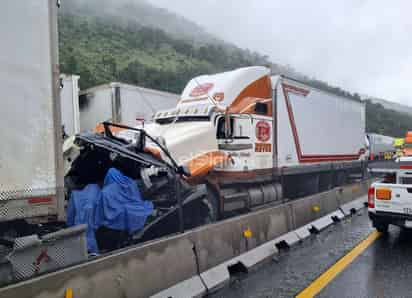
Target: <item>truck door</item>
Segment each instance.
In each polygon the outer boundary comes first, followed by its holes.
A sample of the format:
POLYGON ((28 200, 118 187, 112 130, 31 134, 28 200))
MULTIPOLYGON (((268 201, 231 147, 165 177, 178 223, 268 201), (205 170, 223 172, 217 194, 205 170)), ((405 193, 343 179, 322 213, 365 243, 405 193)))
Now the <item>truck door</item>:
POLYGON ((252 130, 253 122, 250 115, 222 115, 217 120, 217 134, 218 148, 231 156, 231 162, 218 170, 233 171, 247 171, 255 168, 253 155, 254 151, 253 136, 252 130))
POLYGON ((274 144, 273 121, 270 117, 253 115, 252 130, 253 134, 254 150, 254 161, 256 169, 267 169, 276 166, 275 161, 276 157, 274 154, 274 144))

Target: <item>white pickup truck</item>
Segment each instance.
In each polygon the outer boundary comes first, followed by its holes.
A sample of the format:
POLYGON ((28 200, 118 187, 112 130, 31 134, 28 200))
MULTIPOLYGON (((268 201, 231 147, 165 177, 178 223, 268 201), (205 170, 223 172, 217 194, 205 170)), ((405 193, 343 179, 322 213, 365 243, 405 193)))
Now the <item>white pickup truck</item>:
POLYGON ((412 156, 398 158, 393 167, 382 169, 373 169, 372 172, 386 175, 381 181, 373 183, 369 189, 368 194, 368 213, 374 227, 380 232, 386 233, 390 224, 396 225, 401 227, 412 228, 412 156))

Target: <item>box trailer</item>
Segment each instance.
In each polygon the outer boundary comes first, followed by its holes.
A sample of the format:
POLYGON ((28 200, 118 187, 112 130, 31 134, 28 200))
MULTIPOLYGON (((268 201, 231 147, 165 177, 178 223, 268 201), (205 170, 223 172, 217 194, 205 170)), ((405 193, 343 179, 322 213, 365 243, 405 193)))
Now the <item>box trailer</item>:
POLYGON ((80 125, 82 131, 92 130, 100 123, 106 121, 111 121, 116 123, 120 123, 131 126, 135 126, 143 120, 150 121, 154 113, 161 109, 167 109, 176 106, 179 96, 171 93, 120 83, 110 83, 85 90, 80 93, 80 125))
POLYGON ((276 137, 277 152, 275 166, 280 167, 303 166, 316 163, 351 161, 358 160, 365 150, 364 136, 365 132, 365 106, 361 101, 332 93, 286 77, 276 76, 272 78, 272 84, 277 87, 274 90, 276 99, 275 118, 277 128, 276 137))
POLYGON ((78 82, 80 77, 76 75, 61 74, 60 79, 60 90, 61 108, 62 128, 65 136, 72 136, 80 132, 80 121, 79 98, 79 89, 78 82))
POLYGON ((2 110, 0 119, 2 144, 0 150, 0 223, 18 219, 59 216, 63 214, 63 183, 61 126, 59 92, 59 79, 57 29, 57 10, 56 1, 43 1, 7 1, 3 5, 4 9, 0 10, 2 22, 0 29, 3 42, 1 48, 0 63, 1 67, 0 78, 2 93, 2 110))

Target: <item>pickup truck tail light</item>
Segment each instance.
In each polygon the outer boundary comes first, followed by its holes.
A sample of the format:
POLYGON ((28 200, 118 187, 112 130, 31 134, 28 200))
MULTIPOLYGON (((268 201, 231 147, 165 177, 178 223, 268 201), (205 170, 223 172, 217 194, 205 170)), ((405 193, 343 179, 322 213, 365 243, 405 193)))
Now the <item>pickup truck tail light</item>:
POLYGON ((375 208, 374 199, 375 201, 375 189, 374 187, 370 187, 368 190, 368 208, 375 208))
POLYGON ((391 200, 391 193, 392 193, 391 189, 385 188, 379 188, 377 189, 376 190, 376 198, 380 200, 391 200))

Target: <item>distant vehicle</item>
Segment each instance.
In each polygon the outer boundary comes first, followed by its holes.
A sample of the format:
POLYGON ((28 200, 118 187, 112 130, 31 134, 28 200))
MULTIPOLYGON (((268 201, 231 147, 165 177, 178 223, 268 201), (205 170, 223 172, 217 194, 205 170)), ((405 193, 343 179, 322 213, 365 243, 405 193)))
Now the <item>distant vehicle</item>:
POLYGON ((391 160, 395 152, 394 142, 394 138, 389 136, 381 135, 373 133, 368 133, 367 136, 369 143, 370 160, 391 160))
POLYGON ((381 181, 373 183, 369 189, 368 194, 368 213, 374 227, 381 232, 387 232, 388 228, 390 224, 408 228, 412 228, 412 202, 411 198, 412 180, 412 156, 401 156, 393 167, 381 169, 371 169, 370 171, 376 173, 385 174, 385 178, 381 181))
POLYGON ((153 116, 157 111, 174 107, 177 103, 179 99, 179 95, 167 92, 150 89, 123 83, 110 83, 83 90, 81 91, 79 100, 80 106, 80 127, 82 132, 94 130, 98 124, 106 121, 131 126, 135 126, 144 121, 151 121, 153 116))
POLYGON ((405 140, 404 138, 397 138, 394 140, 394 144, 395 150, 396 150, 394 155, 394 159, 396 159, 402 156, 403 155, 403 151, 405 140))
POLYGON ((407 132, 404 140, 403 149, 403 155, 406 156, 412 156, 412 132, 410 131, 408 132, 407 132))

